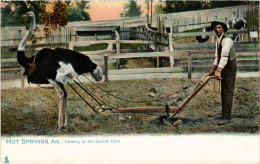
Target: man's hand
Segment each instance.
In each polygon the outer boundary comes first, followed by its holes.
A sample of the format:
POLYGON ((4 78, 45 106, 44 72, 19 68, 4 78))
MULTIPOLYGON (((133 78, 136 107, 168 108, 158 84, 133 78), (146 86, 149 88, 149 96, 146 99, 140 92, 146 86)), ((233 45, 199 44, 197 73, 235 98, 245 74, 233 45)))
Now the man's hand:
POLYGON ((207 74, 210 76, 213 76, 215 74, 215 70, 209 70, 211 71, 207 74))
POLYGON ((223 79, 221 78, 221 74, 222 68, 218 67, 215 72, 215 77, 214 78, 218 80, 219 80, 223 79))
POLYGON ((209 76, 213 76, 215 73, 216 68, 217 70, 217 65, 214 65, 208 74, 209 76))

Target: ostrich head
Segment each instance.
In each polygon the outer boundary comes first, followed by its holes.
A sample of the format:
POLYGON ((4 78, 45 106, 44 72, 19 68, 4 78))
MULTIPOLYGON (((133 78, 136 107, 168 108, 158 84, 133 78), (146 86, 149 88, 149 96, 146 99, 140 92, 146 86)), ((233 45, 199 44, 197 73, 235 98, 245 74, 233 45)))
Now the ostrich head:
POLYGON ((35 19, 35 14, 32 12, 27 12, 25 16, 28 20, 32 20, 35 19))
POLYGON ((30 27, 29 31, 32 33, 35 28, 35 23, 36 25, 35 20, 36 22, 35 18, 35 14, 32 12, 27 12, 25 16, 27 19, 28 20, 30 21, 30 27))
POLYGON ((94 69, 91 73, 92 77, 98 82, 102 80, 103 78, 103 74, 102 69, 98 66, 97 65, 96 69, 94 69))

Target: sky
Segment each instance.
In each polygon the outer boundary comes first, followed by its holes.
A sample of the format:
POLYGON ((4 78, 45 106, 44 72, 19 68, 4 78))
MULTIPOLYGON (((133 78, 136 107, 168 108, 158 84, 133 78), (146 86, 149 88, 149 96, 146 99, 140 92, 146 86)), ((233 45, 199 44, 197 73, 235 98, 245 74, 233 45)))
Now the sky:
MULTIPOLYGON (((125 4, 129 1, 92 1, 88 4, 90 5, 90 9, 86 11, 89 12, 90 16, 92 20, 98 20, 113 19, 120 18, 119 14, 122 13, 124 5, 125 4)), ((143 11, 142 16, 144 16, 148 13, 147 12, 145 1, 137 1, 137 4, 142 6, 141 10, 143 11)), ((153 2, 153 6, 158 3, 159 2, 153 2)), ((153 11, 155 11, 154 9, 153 7, 153 11)))
MULTIPOLYGON (((98 20, 115 19, 120 18, 119 14, 122 13, 124 5, 125 4, 129 1, 125 0, 120 1, 104 0, 102 1, 98 0, 95 1, 90 1, 89 6, 90 4, 90 9, 85 11, 87 11, 89 13, 92 20, 98 20)), ((146 5, 144 0, 142 1, 137 1, 137 5, 141 5, 141 10, 143 11, 142 16, 145 16, 147 13, 146 5)), ((154 7, 158 2, 159 1, 154 1, 153 4, 154 7)), ((1 7, 5 7, 5 3, 1 3, 1 7)), ((153 14, 155 11, 153 7, 153 9, 153 14)))

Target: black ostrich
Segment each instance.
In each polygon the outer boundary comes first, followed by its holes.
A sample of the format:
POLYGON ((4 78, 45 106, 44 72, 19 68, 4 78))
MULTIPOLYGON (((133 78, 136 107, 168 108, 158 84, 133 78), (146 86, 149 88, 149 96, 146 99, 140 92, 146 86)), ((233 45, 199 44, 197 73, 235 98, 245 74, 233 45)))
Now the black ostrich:
POLYGON ((20 65, 25 68, 25 75, 28 75, 27 79, 28 83, 43 84, 52 84, 59 97, 59 104, 58 127, 58 131, 62 128, 66 128, 67 122, 67 114, 66 110, 67 102, 67 93, 65 89, 64 85, 72 79, 70 78, 76 77, 81 74, 86 73, 91 73, 92 77, 97 81, 101 81, 103 76, 101 68, 91 61, 89 57, 77 52, 67 49, 58 48, 54 49, 45 48, 39 51, 35 56, 29 58, 25 57, 24 48, 29 38, 32 34, 35 27, 35 16, 33 12, 28 12, 26 15, 27 19, 30 20, 30 27, 27 36, 23 39, 19 45, 17 53, 17 59, 20 65))
MULTIPOLYGON (((247 27, 247 23, 245 19, 241 18, 237 18, 236 20, 235 16, 236 18, 235 14, 237 13, 233 12, 233 14, 232 27, 237 30, 242 30, 246 28, 247 27)), ((240 35, 238 34, 234 34, 233 36, 233 40, 236 41, 240 35)))
MULTIPOLYGON (((209 36, 205 35, 201 35, 203 36, 196 36, 196 40, 200 43, 203 43, 209 40, 209 36)), ((211 27, 209 26, 204 26, 202 32, 208 32, 212 31, 211 27)))
POLYGON ((233 14, 232 27, 237 30, 241 30, 246 28, 247 24, 246 20, 242 18, 237 18, 236 20, 235 16, 235 12, 233 12, 233 14))

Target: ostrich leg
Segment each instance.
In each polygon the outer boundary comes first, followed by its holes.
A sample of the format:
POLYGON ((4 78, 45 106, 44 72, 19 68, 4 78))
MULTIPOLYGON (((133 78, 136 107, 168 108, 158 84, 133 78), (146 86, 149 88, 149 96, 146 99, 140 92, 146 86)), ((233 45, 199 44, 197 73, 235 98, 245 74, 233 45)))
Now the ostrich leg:
POLYGON ((59 99, 59 106, 58 123, 58 131, 63 128, 66 128, 67 120, 66 106, 67 98, 67 93, 65 89, 63 84, 61 83, 56 82, 52 80, 48 80, 54 87, 55 90, 58 95, 59 99))
POLYGON ((68 121, 67 114, 67 91, 65 89, 64 85, 60 83, 59 84, 64 94, 63 99, 63 108, 62 117, 64 121, 64 126, 66 129, 67 125, 67 119, 68 121))

